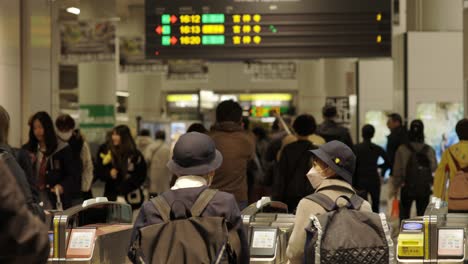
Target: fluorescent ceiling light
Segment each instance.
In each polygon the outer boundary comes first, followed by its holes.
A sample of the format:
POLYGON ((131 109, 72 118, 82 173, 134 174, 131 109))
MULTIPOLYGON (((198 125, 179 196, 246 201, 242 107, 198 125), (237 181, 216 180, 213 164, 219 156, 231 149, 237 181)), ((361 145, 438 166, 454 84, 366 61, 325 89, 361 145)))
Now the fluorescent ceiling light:
POLYGON ((70 7, 66 9, 66 11, 73 14, 78 15, 80 14, 80 9, 75 7, 70 7))
POLYGON ((129 97, 129 92, 125 91, 116 91, 116 95, 118 96, 125 97, 129 97))

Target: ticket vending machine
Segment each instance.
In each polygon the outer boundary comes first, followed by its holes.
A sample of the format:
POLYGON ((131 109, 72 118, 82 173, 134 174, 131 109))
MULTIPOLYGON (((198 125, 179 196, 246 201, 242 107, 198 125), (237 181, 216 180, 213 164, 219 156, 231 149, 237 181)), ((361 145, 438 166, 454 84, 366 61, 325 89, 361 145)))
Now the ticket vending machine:
POLYGON ((51 248, 48 263, 77 263, 81 264, 90 263, 130 263, 127 258, 127 248, 129 244, 132 227, 132 208, 128 205, 115 202, 108 202, 106 198, 94 198, 86 201, 81 205, 70 208, 61 213, 54 216, 51 230, 49 232, 49 237, 51 248))
POLYGON ((468 264, 468 214, 454 213, 448 213, 446 203, 437 199, 433 199, 426 211, 424 216, 406 220, 402 222, 398 239, 397 256, 398 263, 439 263, 450 264, 455 263, 464 264, 468 264))
POLYGON ((250 263, 261 264, 280 264, 287 263, 286 250, 288 243, 294 224, 295 216, 288 213, 287 207, 284 203, 273 202, 268 198, 261 198, 263 199, 247 207, 242 213, 244 224, 248 232, 250 251, 250 263))

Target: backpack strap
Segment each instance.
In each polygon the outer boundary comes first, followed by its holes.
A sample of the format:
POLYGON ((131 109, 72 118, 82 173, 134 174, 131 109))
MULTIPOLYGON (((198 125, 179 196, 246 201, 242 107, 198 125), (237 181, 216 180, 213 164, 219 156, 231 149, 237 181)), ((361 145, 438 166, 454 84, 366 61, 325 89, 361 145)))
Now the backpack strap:
POLYGON ((166 222, 170 221, 170 215, 171 209, 169 205, 163 196, 158 196, 150 200, 159 213, 163 221, 166 222))
POLYGON ((457 161, 455 158, 455 157, 451 151, 450 150, 449 148, 448 151, 455 165, 457 171, 461 171, 462 170, 457 161))
POLYGON ((364 202, 364 199, 359 196, 360 195, 355 194, 350 197, 350 202, 351 204, 355 210, 359 210, 364 202))
POLYGON ((199 196, 197 200, 195 202, 191 209, 191 213, 192 217, 199 217, 204 210, 207 206, 208 204, 214 197, 218 191, 219 190, 209 189, 205 189, 199 196))
POLYGON ((310 195, 305 197, 305 198, 314 202, 318 204, 324 209, 328 212, 333 211, 335 208, 335 202, 327 196, 323 194, 319 193, 315 193, 310 195))

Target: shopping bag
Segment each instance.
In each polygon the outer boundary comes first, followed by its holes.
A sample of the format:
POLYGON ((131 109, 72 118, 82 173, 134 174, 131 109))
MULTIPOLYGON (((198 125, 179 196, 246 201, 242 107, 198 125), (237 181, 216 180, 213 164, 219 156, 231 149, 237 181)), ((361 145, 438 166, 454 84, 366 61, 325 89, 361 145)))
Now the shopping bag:
POLYGON ((400 209, 400 201, 399 201, 396 196, 392 201, 392 207, 391 214, 391 218, 395 219, 399 219, 400 212, 399 207, 400 209))

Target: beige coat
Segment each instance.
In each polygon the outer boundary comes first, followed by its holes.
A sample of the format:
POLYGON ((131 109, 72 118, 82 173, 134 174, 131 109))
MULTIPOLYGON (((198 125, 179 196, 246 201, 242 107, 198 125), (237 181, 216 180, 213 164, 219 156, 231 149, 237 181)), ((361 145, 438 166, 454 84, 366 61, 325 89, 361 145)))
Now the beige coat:
MULTIPOLYGON (((307 199, 302 199, 297 208, 295 223, 293 231, 291 235, 286 253, 290 264, 303 263, 304 251, 304 247, 306 240, 306 234, 305 229, 310 223, 310 215, 320 215, 326 213, 326 210, 316 203, 307 199)), ((351 185, 344 181, 337 179, 328 179, 323 181, 321 185, 317 188, 316 192, 319 192, 329 197, 330 199, 335 200, 340 196, 344 195, 351 197, 355 192, 351 186, 351 185), (323 189, 330 186, 339 186, 344 187, 350 191, 339 190, 323 189)), ((361 205, 360 211, 372 212, 370 204, 366 201, 361 205)), ((343 207, 347 202, 343 199, 339 199, 338 204, 343 207)))
POLYGON ((168 168, 167 169, 167 164, 170 158, 170 147, 163 140, 157 140, 145 149, 144 156, 147 163, 148 168, 149 192, 152 194, 156 193, 160 194, 168 190, 170 186, 171 174, 168 168))

